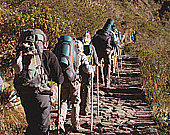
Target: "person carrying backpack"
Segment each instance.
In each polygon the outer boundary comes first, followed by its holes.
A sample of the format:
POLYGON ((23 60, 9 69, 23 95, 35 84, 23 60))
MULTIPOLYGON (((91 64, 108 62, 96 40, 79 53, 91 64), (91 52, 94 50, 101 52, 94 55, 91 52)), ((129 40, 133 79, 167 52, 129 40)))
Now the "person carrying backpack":
POLYGON ((1 89, 1 85, 3 85, 3 80, 1 76, 1 72, 0 74, 0 91, 1 89))
MULTIPOLYGON (((88 115, 90 112, 90 101, 91 97, 90 99, 91 86, 92 88, 91 83, 91 75, 84 72, 81 72, 82 78, 81 90, 80 92, 81 96, 80 113, 82 115, 88 115)), ((84 53, 88 58, 89 63, 90 65, 94 65, 94 63, 97 67, 99 64, 97 54, 97 53, 94 46, 91 43, 91 38, 89 30, 88 32, 87 30, 81 39, 82 42, 84 47, 84 53)))
POLYGON ((48 45, 47 35, 43 31, 39 29, 28 29, 24 30, 19 39, 19 43, 17 47, 17 56, 11 64, 14 67, 15 71, 14 86, 18 93, 21 98, 21 102, 25 112, 28 125, 26 132, 26 135, 48 135, 48 131, 50 126, 50 110, 51 108, 50 97, 52 94, 50 90, 50 86, 49 81, 52 80, 61 85, 64 81, 64 77, 60 66, 57 57, 51 51, 47 49, 48 45))
POLYGON ((99 57, 99 61, 101 61, 103 57, 104 59, 104 76, 105 86, 106 88, 110 87, 110 81, 111 65, 111 55, 113 51, 113 47, 115 46, 115 43, 113 35, 111 31, 111 29, 114 25, 114 20, 110 19, 108 19, 103 28, 104 29, 99 29, 93 37, 92 42, 96 49, 98 57, 99 57))
POLYGON ((67 104, 69 100, 69 96, 71 99, 72 109, 71 116, 71 120, 72 126, 69 130, 69 131, 76 132, 86 131, 87 130, 82 128, 81 129, 79 120, 80 104, 81 100, 80 95, 80 87, 81 81, 80 70, 82 70, 87 73, 90 74, 93 72, 94 72, 94 67, 90 65, 86 56, 83 52, 83 45, 81 41, 76 39, 69 36, 63 35, 65 36, 61 36, 54 52, 57 56, 60 62, 61 68, 62 66, 64 77, 65 75, 65 80, 63 84, 62 83, 61 98, 61 110, 60 114, 59 121, 61 132, 66 132, 64 125, 65 119, 66 119, 67 109, 68 105, 67 104))

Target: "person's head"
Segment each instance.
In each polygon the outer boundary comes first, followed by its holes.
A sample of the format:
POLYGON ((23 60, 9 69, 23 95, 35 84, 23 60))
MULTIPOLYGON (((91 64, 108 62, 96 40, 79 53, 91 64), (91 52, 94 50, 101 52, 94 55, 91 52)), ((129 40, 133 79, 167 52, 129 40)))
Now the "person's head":
POLYGON ((115 29, 115 34, 118 35, 118 29, 115 29))
POLYGON ((86 31, 84 35, 83 36, 83 41, 82 39, 83 44, 90 44, 91 40, 91 38, 90 31, 86 31))
POLYGON ((76 52, 78 53, 83 52, 83 45, 81 41, 79 40, 77 40, 77 44, 78 43, 75 47, 76 47, 76 52))

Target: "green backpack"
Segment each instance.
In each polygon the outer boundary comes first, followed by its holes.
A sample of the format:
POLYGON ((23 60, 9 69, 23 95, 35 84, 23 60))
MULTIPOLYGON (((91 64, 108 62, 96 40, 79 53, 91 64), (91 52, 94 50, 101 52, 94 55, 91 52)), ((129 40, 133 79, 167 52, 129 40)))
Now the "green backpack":
POLYGON ((78 77, 77 71, 79 67, 79 55, 76 51, 76 47, 78 43, 78 42, 75 41, 77 40, 69 36, 65 35, 61 36, 58 40, 58 44, 55 46, 54 53, 58 58, 61 68, 62 68, 65 79, 72 82, 79 78, 79 75, 78 77))
POLYGON ((31 88, 36 90, 35 93, 38 93, 48 95, 52 95, 52 94, 48 85, 48 78, 44 71, 44 64, 42 60, 43 49, 44 51, 45 49, 43 44, 46 42, 47 38, 43 31, 42 31, 39 29, 29 29, 24 31, 19 40, 19 44, 17 48, 18 55, 17 60, 19 56, 20 58, 20 64, 19 66, 17 62, 14 62, 13 66, 14 66, 16 72, 15 81, 14 79, 16 89, 19 89, 22 94, 22 90, 26 88, 31 88))

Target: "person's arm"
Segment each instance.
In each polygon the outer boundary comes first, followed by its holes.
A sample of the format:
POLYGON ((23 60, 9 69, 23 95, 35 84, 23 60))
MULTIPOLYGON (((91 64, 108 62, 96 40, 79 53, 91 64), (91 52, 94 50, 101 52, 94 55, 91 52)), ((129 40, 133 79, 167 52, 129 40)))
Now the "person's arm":
POLYGON ((3 81, 0 75, 0 87, 3 83, 3 81))
POLYGON ((99 63, 97 53, 94 46, 92 45, 93 54, 94 62, 98 67, 99 63))
POLYGON ((51 63, 51 74, 50 75, 55 82, 59 84, 62 84, 64 82, 64 78, 61 67, 59 63, 58 59, 54 54, 55 59, 54 57, 51 63))
POLYGON ((90 65, 88 61, 87 56, 83 53, 79 54, 81 55, 81 65, 83 72, 87 73, 88 74, 92 74, 90 73, 94 72, 95 68, 94 70, 94 66, 90 65))
POLYGON ((49 51, 45 51, 44 54, 46 58, 44 65, 45 65, 46 69, 46 71, 49 77, 53 79, 52 80, 59 84, 62 84, 64 82, 64 78, 61 67, 59 63, 58 59, 55 54, 51 52, 48 50, 49 51))

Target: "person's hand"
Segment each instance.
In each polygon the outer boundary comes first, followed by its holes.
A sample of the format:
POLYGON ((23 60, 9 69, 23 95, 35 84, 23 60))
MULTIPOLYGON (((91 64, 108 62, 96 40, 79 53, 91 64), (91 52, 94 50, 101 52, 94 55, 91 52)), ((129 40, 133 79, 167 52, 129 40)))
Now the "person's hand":
POLYGON ((92 66, 92 69, 94 73, 95 71, 95 66, 92 66))

